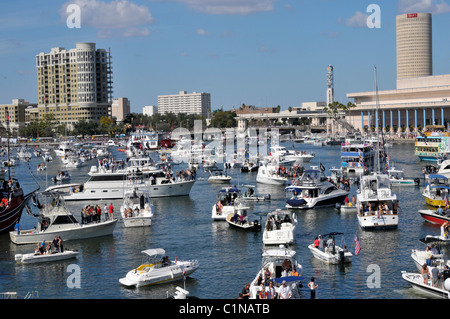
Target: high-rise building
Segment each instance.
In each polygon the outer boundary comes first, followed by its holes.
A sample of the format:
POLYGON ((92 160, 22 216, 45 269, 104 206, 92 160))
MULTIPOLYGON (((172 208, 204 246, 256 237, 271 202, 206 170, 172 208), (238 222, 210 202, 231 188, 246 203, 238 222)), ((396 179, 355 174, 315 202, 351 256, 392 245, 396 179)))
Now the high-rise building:
POLYGON ((158 113, 158 110, 156 106, 152 105, 148 105, 143 107, 143 115, 152 116, 158 113))
POLYGON ((110 116, 112 93, 112 81, 111 56, 109 52, 103 49, 96 49, 96 43, 77 43, 75 48, 69 50, 59 47, 52 48, 49 53, 41 53, 36 56, 38 99, 38 111, 37 119, 42 120, 46 114, 52 113, 60 123, 70 125, 82 119, 87 120, 97 120, 104 116, 110 116))
POLYGON ((432 15, 429 13, 409 13, 396 16, 397 74, 397 79, 415 77, 432 76, 432 15))
POLYGON ((114 118, 119 122, 123 121, 128 114, 130 114, 130 101, 125 97, 120 97, 122 98, 115 99, 112 101, 111 108, 111 116, 114 118))
POLYGON ((162 95, 158 96, 158 113, 163 114, 172 113, 176 114, 180 113, 189 114, 195 114, 204 116, 209 117, 211 113, 211 97, 210 93, 199 93, 195 92, 191 93, 187 93, 186 91, 180 91, 179 94, 171 95, 162 95))

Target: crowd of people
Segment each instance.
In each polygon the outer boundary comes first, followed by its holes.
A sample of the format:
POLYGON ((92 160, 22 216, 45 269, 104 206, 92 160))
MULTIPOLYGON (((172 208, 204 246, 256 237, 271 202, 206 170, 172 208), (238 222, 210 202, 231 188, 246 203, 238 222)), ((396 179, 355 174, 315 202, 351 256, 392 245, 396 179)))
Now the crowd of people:
POLYGON ((81 209, 81 223, 83 224, 98 223, 102 221, 102 212, 104 217, 104 221, 111 220, 113 220, 114 208, 113 204, 107 205, 106 202, 103 208, 103 210, 99 204, 95 205, 88 205, 81 209))
POLYGON ((64 252, 63 241, 61 237, 62 236, 55 236, 55 237, 52 242, 46 242, 46 240, 44 240, 40 243, 38 243, 37 247, 35 250, 35 254, 41 255, 48 254, 56 253, 60 253, 64 252))

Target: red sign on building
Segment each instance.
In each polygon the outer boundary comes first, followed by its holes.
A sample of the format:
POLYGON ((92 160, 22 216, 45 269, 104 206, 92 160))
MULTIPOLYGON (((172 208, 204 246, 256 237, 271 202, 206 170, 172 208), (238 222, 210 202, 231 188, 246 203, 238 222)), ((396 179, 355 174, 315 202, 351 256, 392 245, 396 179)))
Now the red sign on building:
POLYGON ((407 14, 407 18, 417 18, 417 13, 413 13, 411 14, 407 14))

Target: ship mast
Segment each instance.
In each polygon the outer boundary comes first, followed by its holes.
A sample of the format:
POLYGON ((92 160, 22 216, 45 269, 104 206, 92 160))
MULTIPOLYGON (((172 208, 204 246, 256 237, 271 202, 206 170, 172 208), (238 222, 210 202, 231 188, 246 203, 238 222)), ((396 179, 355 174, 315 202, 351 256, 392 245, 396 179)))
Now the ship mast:
POLYGON ((378 94, 377 75, 377 70, 375 65, 374 68, 375 77, 376 97, 376 145, 376 172, 380 173, 380 151, 379 146, 380 148, 379 133, 379 101, 378 94))

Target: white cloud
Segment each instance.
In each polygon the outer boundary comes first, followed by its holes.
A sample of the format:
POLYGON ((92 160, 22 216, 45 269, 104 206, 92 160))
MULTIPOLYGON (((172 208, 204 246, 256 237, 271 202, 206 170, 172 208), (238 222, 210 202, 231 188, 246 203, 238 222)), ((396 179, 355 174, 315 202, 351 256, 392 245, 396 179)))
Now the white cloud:
POLYGON ((419 13, 423 12, 424 13, 441 14, 450 12, 450 5, 445 2, 446 1, 440 0, 399 0, 398 7, 400 12, 405 13, 419 13))
POLYGON ((184 4, 195 11, 201 12, 209 14, 236 14, 245 15, 259 12, 274 11, 274 3, 278 0, 174 0, 184 4))
POLYGON ((367 27, 367 21, 368 15, 361 12, 357 11, 353 16, 349 18, 344 21, 345 25, 356 28, 362 28, 367 27))
POLYGON ((210 33, 201 28, 196 31, 197 35, 203 36, 207 35, 211 34, 210 33))
POLYGON ((80 12, 81 28, 84 26, 90 26, 99 29, 99 37, 105 37, 113 36, 118 33, 122 36, 126 37, 145 36, 149 35, 150 31, 145 26, 153 23, 154 19, 146 6, 139 6, 127 0, 115 0, 107 3, 103 1, 91 0, 72 0, 63 5, 59 11, 65 22, 68 15, 66 11, 67 6, 74 3, 80 7, 80 12))

